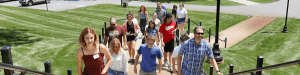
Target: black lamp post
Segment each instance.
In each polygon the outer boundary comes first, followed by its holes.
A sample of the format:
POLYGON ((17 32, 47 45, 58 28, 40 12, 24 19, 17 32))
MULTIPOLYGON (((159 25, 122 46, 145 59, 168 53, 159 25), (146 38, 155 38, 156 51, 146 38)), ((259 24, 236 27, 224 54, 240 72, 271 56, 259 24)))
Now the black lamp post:
POLYGON ((288 12, 289 4, 289 0, 287 0, 287 9, 286 14, 285 25, 283 29, 282 33, 288 33, 287 28, 287 24, 288 12))
POLYGON ((221 54, 221 52, 219 48, 218 37, 219 39, 219 33, 218 35, 219 31, 219 20, 220 6, 220 0, 217 0, 217 7, 216 22, 216 27, 215 42, 213 48, 214 60, 215 58, 216 62, 223 62, 223 58, 221 54))

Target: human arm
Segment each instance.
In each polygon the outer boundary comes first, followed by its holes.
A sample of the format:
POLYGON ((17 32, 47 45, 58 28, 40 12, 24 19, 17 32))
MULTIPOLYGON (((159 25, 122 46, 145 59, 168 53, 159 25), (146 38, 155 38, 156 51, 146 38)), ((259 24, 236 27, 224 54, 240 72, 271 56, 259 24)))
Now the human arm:
POLYGON ((161 73, 162 66, 162 62, 161 57, 159 60, 158 58, 159 64, 159 70, 158 75, 162 74, 161 73))
POLYGON ((187 22, 188 13, 187 15, 186 13, 185 18, 185 22, 187 22))
POLYGON ((178 14, 176 12, 176 17, 175 17, 177 21, 178 19, 178 14))
POLYGON ((82 75, 82 59, 83 53, 81 49, 78 49, 76 56, 77 56, 77 71, 78 75, 82 75))
MULTIPOLYGON (((178 70, 177 75, 181 75, 182 74, 181 69, 181 64, 177 64, 178 70)), ((181 58, 182 60, 182 55, 178 55, 177 62, 177 63, 181 63, 182 62, 181 58)))
MULTIPOLYGON (((146 10, 145 13, 147 21, 148 23, 150 21, 148 16, 148 12, 146 10)), ((146 24, 148 24, 147 22, 146 24)))
MULTIPOLYGON (((209 60, 215 70, 216 71, 220 70, 219 69, 217 64, 214 58, 213 58, 209 59, 209 60)), ((219 75, 224 75, 222 73, 218 72, 216 73, 219 75)))
POLYGON ((127 49, 127 39, 125 30, 123 28, 122 32, 123 38, 124 45, 123 43, 123 48, 124 50, 127 49))
MULTIPOLYGON (((178 57, 178 49, 176 49, 180 47, 178 46, 175 48, 174 49, 172 56, 172 63, 173 73, 177 74, 176 73, 177 71, 175 67, 176 67, 175 64, 175 59, 177 62, 176 58, 178 57)), ((176 64, 180 64, 182 63, 178 63, 176 64)))
MULTIPOLYGON (((219 69, 217 64, 214 58, 214 57, 211 47, 208 45, 206 53, 207 57, 215 70, 216 71, 220 70, 219 69)), ((216 73, 219 75, 224 75, 222 73, 218 72, 216 73)))
POLYGON ((140 54, 137 54, 135 58, 134 69, 134 73, 137 74, 137 67, 136 69, 138 61, 138 60, 140 56, 140 54))
POLYGON ((136 19, 137 19, 137 22, 139 20, 140 12, 138 12, 138 15, 136 19))
MULTIPOLYGON (((161 37, 161 42, 162 40, 161 45, 164 47, 163 37, 161 37)), ((163 35, 161 32, 160 35, 160 36, 164 36, 163 35)))
POLYGON ((185 22, 187 22, 188 14, 187 15, 187 10, 185 10, 185 22))
POLYGON ((122 61, 123 59, 124 68, 124 72, 127 74, 129 70, 128 61, 127 63, 128 59, 127 61, 127 56, 124 50, 123 52, 122 50, 123 54, 123 57, 122 61))
POLYGON ((137 74, 137 68, 136 68, 139 58, 142 53, 141 49, 142 51, 141 47, 141 45, 137 52, 137 54, 134 61, 135 61, 134 66, 134 73, 137 74))
POLYGON ((107 43, 108 37, 107 35, 104 40, 103 45, 105 45, 106 47, 107 43))
POLYGON ((175 67, 175 62, 176 58, 174 57, 172 57, 172 63, 173 73, 175 73, 176 75, 177 71, 175 67))
POLYGON ((181 75, 182 73, 181 67, 183 63, 182 62, 182 57, 184 54, 188 54, 186 52, 186 50, 189 50, 185 48, 187 47, 184 47, 188 44, 184 42, 184 43, 181 44, 178 52, 177 64, 179 64, 177 66, 178 70, 177 75, 181 75))
POLYGON ((103 45, 99 45, 100 52, 104 54, 107 59, 106 65, 105 66, 101 73, 101 74, 105 74, 107 71, 113 60, 112 61, 112 57, 107 48, 103 45))
POLYGON ((160 39, 159 38, 159 32, 156 32, 157 40, 157 46, 159 46, 160 39))
POLYGON ((147 29, 148 29, 147 27, 144 33, 145 44, 146 42, 147 44, 147 38, 146 33, 147 35, 147 29))
MULTIPOLYGON (((108 41, 109 33, 108 29, 105 29, 105 36, 104 40, 103 45, 106 46, 108 41)), ((103 34, 103 36, 104 36, 104 35, 103 34)), ((99 40, 100 40, 100 39, 99 38, 99 40)))
POLYGON ((156 50, 157 54, 156 53, 159 63, 159 70, 158 75, 162 74, 161 73, 162 65, 162 61, 161 57, 162 59, 162 54, 160 50, 159 51, 159 47, 157 51, 156 50))

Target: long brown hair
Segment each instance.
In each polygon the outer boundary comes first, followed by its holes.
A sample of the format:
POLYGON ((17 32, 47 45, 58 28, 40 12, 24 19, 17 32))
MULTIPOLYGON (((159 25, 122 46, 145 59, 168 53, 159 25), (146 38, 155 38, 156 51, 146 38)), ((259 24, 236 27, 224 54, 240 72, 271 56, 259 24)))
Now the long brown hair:
POLYGON ((146 13, 145 11, 147 11, 144 5, 143 4, 140 8, 140 10, 137 12, 140 13, 141 11, 141 8, 144 8, 143 12, 146 13))
POLYGON ((89 33, 92 33, 94 36, 94 43, 92 44, 96 45, 100 43, 99 42, 98 39, 97 34, 93 28, 90 27, 88 28, 83 29, 79 37, 79 41, 78 45, 82 47, 85 46, 86 46, 86 42, 84 40, 84 36, 89 33))
POLYGON ((148 31, 150 29, 154 30, 155 28, 155 22, 152 20, 150 20, 148 24, 148 31), (154 24, 153 28, 151 28, 151 26, 149 25, 154 24))
POLYGON ((109 44, 111 54, 118 54, 114 52, 116 51, 113 50, 113 46, 116 44, 120 45, 119 46, 119 50, 116 52, 120 52, 121 50, 121 44, 119 39, 115 38, 113 38, 110 43, 110 46, 109 44))
POLYGON ((167 19, 166 15, 163 19, 163 23, 166 24, 167 20, 167 19))

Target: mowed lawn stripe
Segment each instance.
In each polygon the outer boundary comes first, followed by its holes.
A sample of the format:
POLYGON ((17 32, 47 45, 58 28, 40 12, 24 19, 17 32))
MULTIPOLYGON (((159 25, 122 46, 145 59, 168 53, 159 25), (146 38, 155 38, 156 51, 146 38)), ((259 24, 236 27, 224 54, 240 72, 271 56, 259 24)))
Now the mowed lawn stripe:
POLYGON ((39 32, 36 33, 40 33, 40 35, 50 36, 53 35, 55 36, 60 35, 65 35, 70 37, 74 36, 73 37, 75 36, 70 34, 71 33, 80 33, 78 32, 73 32, 66 30, 64 30, 48 26, 39 24, 38 23, 28 22, 30 21, 26 20, 27 21, 19 19, 12 17, 1 14, 2 13, 4 12, 0 12, 0 14, 3 18, 4 17, 8 19, 3 21, 4 22, 8 22, 12 24, 10 25, 15 25, 10 27, 20 26, 24 26, 25 27, 21 27, 19 28, 26 29, 33 29, 39 32))
POLYGON ((98 20, 99 19, 94 19, 86 17, 74 15, 69 14, 65 13, 54 12, 56 13, 54 14, 50 14, 53 12, 40 12, 45 14, 42 15, 47 15, 47 17, 52 17, 54 18, 63 20, 75 23, 81 25, 81 27, 86 27, 88 25, 92 25, 90 24, 95 25, 99 25, 104 24, 104 21, 98 20), (54 16, 56 17, 53 17, 54 16))
POLYGON ((31 14, 31 13, 22 12, 17 10, 13 10, 2 8, 1 9, 0 7, 1 11, 10 13, 16 15, 23 17, 29 17, 24 19, 30 19, 31 21, 31 22, 35 23, 39 23, 43 25, 45 25, 56 28, 61 29, 68 30, 66 29, 71 30, 75 29, 74 30, 79 29, 79 27, 77 26, 72 26, 77 24, 75 24, 75 23, 63 21, 64 20, 59 20, 47 17, 46 17, 39 15, 35 15, 35 13, 31 14), (23 13, 21 14, 15 14, 17 13, 23 13))

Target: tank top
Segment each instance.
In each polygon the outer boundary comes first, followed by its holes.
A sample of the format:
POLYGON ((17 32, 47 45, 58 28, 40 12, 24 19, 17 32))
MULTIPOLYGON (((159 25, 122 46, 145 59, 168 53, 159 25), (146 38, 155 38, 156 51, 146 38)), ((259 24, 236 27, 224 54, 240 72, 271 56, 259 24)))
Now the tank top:
POLYGON ((140 12, 140 19, 146 19, 146 17, 145 12, 143 15, 142 12, 140 12))
POLYGON ((96 59, 92 58, 94 57, 92 56, 96 54, 90 55, 84 55, 83 48, 81 47, 83 53, 83 57, 82 58, 84 62, 85 65, 83 75, 108 75, 108 73, 104 74, 101 74, 101 73, 105 66, 104 65, 103 59, 104 55, 102 52, 101 54, 99 50, 99 53, 97 53, 99 56, 100 57, 96 59))
MULTIPOLYGON (((130 26, 127 21, 127 32, 132 33, 130 34, 135 33, 134 28, 134 24, 132 22, 130 26)), ((135 36, 127 36, 127 41, 131 41, 135 39, 135 36)))
POLYGON ((134 24, 132 22, 130 26, 127 21, 127 32, 134 33, 135 33, 134 28, 134 24))

